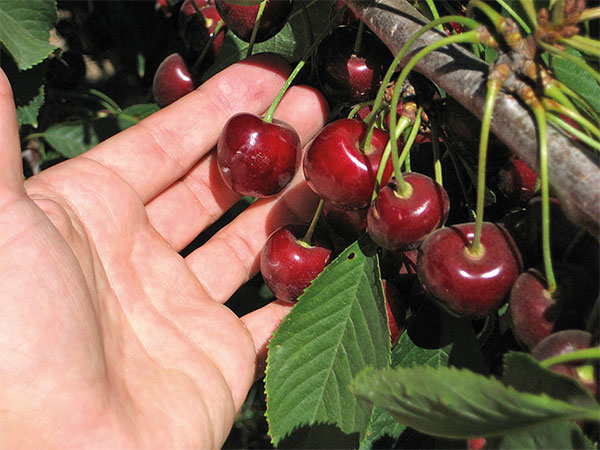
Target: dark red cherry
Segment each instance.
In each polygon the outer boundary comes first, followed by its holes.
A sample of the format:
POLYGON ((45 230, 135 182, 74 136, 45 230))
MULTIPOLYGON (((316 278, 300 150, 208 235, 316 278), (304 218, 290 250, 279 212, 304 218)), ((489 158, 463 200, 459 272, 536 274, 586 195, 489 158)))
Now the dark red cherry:
POLYGON ((411 186, 411 191, 405 198, 398 194, 395 180, 388 183, 379 193, 375 201, 369 209, 367 217, 367 227, 370 237, 380 246, 389 250, 407 249, 418 244, 426 238, 428 234, 445 223, 449 212, 449 199, 445 189, 428 176, 413 172, 403 175, 404 181, 411 186))
POLYGON ((375 97, 388 67, 392 61, 392 55, 385 45, 373 34, 365 29, 363 33, 361 49, 354 53, 354 44, 357 34, 357 27, 342 26, 335 29, 320 43, 316 55, 316 65, 318 78, 325 94, 332 102, 358 103, 375 97))
POLYGON ((534 195, 536 191, 537 174, 522 160, 516 157, 511 159, 507 165, 499 171, 499 188, 508 198, 515 199, 524 203, 528 202, 534 195))
MULTIPOLYGON (((571 329, 554 333, 547 337, 531 350, 531 355, 539 361, 542 361, 563 354, 585 349, 592 346, 592 334, 581 330, 571 329)), ((568 363, 558 364, 550 367, 551 371, 570 377, 580 382, 595 398, 598 392, 598 382, 593 365, 584 363, 586 361, 574 361, 568 363)))
POLYGON ((537 269, 531 269, 518 277, 511 290, 509 301, 509 308, 513 332, 518 341, 528 348, 532 348, 555 331, 566 329, 583 327, 598 292, 598 287, 581 267, 556 261, 553 266, 558 289, 551 295, 547 288, 545 277, 537 269))
POLYGON ((313 234, 310 245, 301 241, 308 228, 306 224, 292 224, 280 228, 271 234, 261 254, 260 269, 265 282, 279 300, 295 302, 298 298, 310 284, 323 270, 332 259, 332 244, 325 234, 321 234, 317 229, 313 234))
POLYGON ((217 144, 217 160, 220 171, 227 185, 235 191, 243 195, 248 195, 256 197, 268 197, 279 193, 292 179, 299 165, 301 153, 300 139, 296 131, 290 124, 274 119, 271 124, 252 114, 246 113, 241 113, 230 118, 223 128, 217 144))
MULTIPOLYGON (((338 23, 341 25, 347 25, 358 26, 360 20, 358 16, 351 8, 347 7, 340 17, 338 19, 338 23)), ((343 0, 336 0, 333 4, 330 11, 330 18, 331 20, 340 9, 346 6, 346 2, 343 0)))
MULTIPOLYGON (((229 29, 238 37, 244 41, 249 42, 251 37, 260 4, 252 5, 238 5, 222 0, 215 0, 215 6, 229 29)), ((291 12, 293 4, 292 0, 267 0, 265 7, 262 14, 255 42, 262 42, 274 36, 284 27, 291 12)))
POLYGON ((348 241, 352 242, 356 240, 366 231, 367 221, 367 209, 355 210, 347 210, 339 208, 327 202, 325 202, 323 209, 323 217, 336 234, 348 241))
MULTIPOLYGON (((197 0, 185 0, 181 7, 178 20, 178 24, 179 32, 189 52, 199 56, 212 37, 221 18, 217 10, 214 6, 206 6, 206 0, 201 1, 197 0), (193 7, 192 1, 194 1, 199 12, 193 7)), ((221 50, 226 30, 222 27, 218 34, 212 42, 211 50, 207 55, 209 64, 221 50)))
POLYGON ((419 278, 428 294, 441 306, 454 315, 463 316, 482 317, 496 310, 504 301, 522 268, 521 256, 511 236, 501 226, 484 221, 480 240, 484 250, 481 256, 472 256, 467 250, 474 237, 475 223, 468 223, 441 228, 430 234, 420 247, 417 267, 419 278))
POLYGON ((181 55, 177 53, 173 53, 165 58, 159 66, 154 76, 153 83, 153 93, 155 101, 160 107, 164 107, 172 103, 195 89, 195 84, 192 76, 186 64, 181 55))
MULTIPOLYGON (((363 209, 369 206, 375 182, 381 156, 388 139, 388 134, 378 129, 374 130, 371 148, 364 152, 360 150, 359 145, 363 140, 367 131, 367 125, 362 121, 351 119, 340 119, 329 124, 321 130, 306 153, 304 159, 304 175, 311 189, 325 200, 340 208, 354 210, 363 209)), ((382 184, 387 183, 393 170, 391 161, 389 159, 382 178, 382 184)))

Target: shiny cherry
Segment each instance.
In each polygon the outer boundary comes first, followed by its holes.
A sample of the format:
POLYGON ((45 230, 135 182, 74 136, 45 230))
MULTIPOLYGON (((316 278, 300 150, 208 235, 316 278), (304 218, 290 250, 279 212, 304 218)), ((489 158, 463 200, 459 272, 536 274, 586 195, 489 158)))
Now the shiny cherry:
MULTIPOLYGON (((375 182, 381 156, 388 139, 388 134, 378 129, 374 130, 371 148, 364 152, 359 147, 364 138, 367 131, 367 125, 362 121, 351 119, 340 119, 325 126, 313 141, 305 155, 303 167, 305 178, 313 191, 326 201, 340 208, 352 210, 364 209, 369 206, 375 182)), ((393 170, 391 161, 389 159, 383 175, 382 184, 387 183, 393 170)))
MULTIPOLYGON (((178 21, 178 27, 180 35, 190 52, 199 55, 212 37, 221 18, 216 8, 206 4, 206 0, 185 0, 180 9, 178 21), (196 8, 195 8, 191 1, 195 2, 196 8)), ((222 27, 218 34, 213 41, 209 52, 206 56, 209 62, 221 51, 225 33, 225 29, 222 27)))
POLYGON ((419 279, 427 293, 442 307, 454 315, 461 316, 482 317, 496 310, 502 304, 520 272, 522 267, 521 256, 511 236, 499 225, 484 221, 482 229, 481 242, 484 251, 478 256, 471 255, 468 249, 474 237, 475 223, 467 223, 441 228, 430 234, 420 247, 417 267, 419 279))
POLYGON ((395 180, 389 182, 387 186, 380 190, 376 199, 369 209, 367 217, 367 227, 370 237, 380 246, 389 250, 396 250, 407 249, 418 244, 426 238, 429 233, 443 225, 448 217, 449 209, 449 199, 445 189, 429 177, 418 173, 414 172, 403 175, 403 179, 410 187, 410 192, 404 197, 397 192, 397 186, 395 180))
POLYGON ((268 197, 279 193, 292 179, 299 165, 301 153, 300 139, 295 129, 285 122, 274 119, 270 124, 259 117, 249 113, 240 113, 230 118, 223 128, 217 144, 217 160, 219 169, 227 185, 235 191, 243 195, 248 195, 256 197, 268 197))
POLYGON ((552 295, 547 289, 545 277, 536 269, 531 269, 518 277, 511 290, 509 300, 509 309, 513 333, 519 342, 528 348, 532 348, 555 331, 566 329, 583 327, 599 289, 583 269, 577 266, 560 262, 553 265, 555 275, 557 282, 557 289, 552 295))
POLYGON ((366 29, 363 32, 361 48, 354 53, 354 45, 357 34, 357 27, 341 26, 332 31, 319 45, 316 54, 317 75, 326 97, 335 102, 355 103, 364 101, 375 97, 386 71, 393 59, 389 50, 376 36, 366 29))
POLYGON ((304 224, 292 224, 280 228, 271 234, 262 252, 260 262, 260 270, 267 285, 279 300, 290 302, 295 302, 298 298, 310 284, 323 270, 332 259, 332 244, 326 235, 319 233, 317 229, 312 237, 310 246, 301 240, 309 227, 304 224))
MULTIPOLYGON (((215 6, 229 29, 238 37, 244 41, 249 42, 252 34, 258 11, 260 5, 239 5, 222 0, 215 0, 215 6)), ((293 4, 292 0, 267 0, 265 7, 262 14, 255 40, 255 42, 262 42, 274 36, 284 27, 291 12, 293 4)))
POLYGON ((507 165, 499 171, 499 188, 508 198, 517 200, 521 202, 526 203, 533 197, 536 191, 537 175, 525 162, 516 157, 511 159, 507 165))
POLYGON ((154 76, 152 89, 155 101, 160 107, 164 107, 172 103, 195 89, 195 83, 187 65, 180 54, 174 53, 165 58, 159 66, 154 76))

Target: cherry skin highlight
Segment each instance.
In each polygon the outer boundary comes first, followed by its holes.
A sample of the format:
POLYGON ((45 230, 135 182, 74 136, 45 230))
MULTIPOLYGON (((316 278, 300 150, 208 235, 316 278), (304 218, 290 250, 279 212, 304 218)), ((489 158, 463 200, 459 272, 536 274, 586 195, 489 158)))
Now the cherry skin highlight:
MULTIPOLYGON (((222 0, 215 0, 215 6, 229 29, 238 37, 246 42, 250 41, 259 7, 259 4, 255 5, 238 5, 222 0)), ((274 36, 284 27, 291 12, 293 4, 292 0, 268 0, 262 14, 255 40, 256 43, 262 42, 269 39, 274 36)))
POLYGON ((153 93, 155 101, 160 107, 164 107, 174 102, 180 98, 191 92, 195 89, 195 84, 192 76, 186 64, 181 55, 177 53, 173 53, 165 58, 158 67, 153 79, 153 93))
POLYGON ((403 175, 403 180, 413 188, 406 198, 397 195, 396 182, 392 181, 380 191, 367 216, 367 227, 370 237, 380 246, 389 250, 395 250, 408 249, 424 240, 428 234, 445 223, 449 212, 449 199, 445 189, 429 177, 415 172, 403 175))
POLYGON ((501 226, 484 221, 480 240, 484 250, 481 256, 472 256, 467 250, 474 237, 475 223, 467 223, 439 229, 430 234, 420 247, 417 266, 418 276, 426 292, 442 307, 452 314, 458 316, 483 317, 500 307, 522 269, 521 256, 511 236, 501 226))
POLYGON ((313 234, 310 246, 301 241, 308 228, 306 224, 292 224, 280 228, 271 234, 261 254, 260 269, 263 277, 267 285, 279 300, 290 302, 295 302, 298 298, 310 284, 323 270, 332 259, 332 246, 331 241, 317 230, 313 234))
POLYGON ((393 58, 386 46, 373 34, 365 29, 363 32, 361 48, 354 53, 354 45, 357 34, 357 27, 341 26, 332 31, 320 44, 316 54, 317 75, 326 97, 336 102, 353 103, 361 102, 375 97, 388 67, 391 63, 393 58))
POLYGON ((240 194, 263 198, 277 194, 291 181, 299 165, 301 152, 300 139, 295 129, 285 122, 273 119, 272 123, 268 123, 259 117, 249 113, 241 113, 231 117, 224 127, 217 143, 217 161, 219 169, 224 180, 229 187, 240 194))
MULTIPOLYGON (((321 130, 304 156, 304 172, 305 178, 313 191, 326 201, 339 208, 353 210, 365 209, 369 206, 382 153, 388 140, 388 134, 378 129, 374 130, 371 148, 365 152, 361 151, 359 147, 367 132, 367 126, 364 122, 353 119, 340 119, 329 124, 321 130)), ((393 171, 391 160, 387 161, 381 184, 387 183, 393 171)))

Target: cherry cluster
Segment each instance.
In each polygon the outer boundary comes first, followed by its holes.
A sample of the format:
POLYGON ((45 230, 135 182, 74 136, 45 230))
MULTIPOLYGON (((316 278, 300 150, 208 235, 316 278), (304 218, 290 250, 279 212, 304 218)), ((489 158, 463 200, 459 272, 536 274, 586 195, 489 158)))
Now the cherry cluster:
MULTIPOLYGON (((217 143, 217 165, 226 184, 239 194, 261 198, 277 195, 289 184, 301 166, 306 183, 322 199, 311 224, 289 224, 275 231, 269 238, 262 253, 259 267, 266 283, 280 301, 294 302, 335 257, 337 242, 350 243, 366 232, 381 249, 383 282, 392 341, 395 345, 409 315, 402 293, 419 291, 453 316, 483 319, 494 313, 509 299, 512 331, 518 342, 528 348, 539 348, 559 330, 584 328, 585 315, 593 307, 594 296, 574 309, 569 280, 578 280, 575 284, 597 292, 581 272, 565 263, 557 270, 561 289, 549 293, 544 277, 535 269, 522 273, 524 266, 540 262, 528 256, 539 241, 539 233, 528 218, 539 215, 538 179, 535 172, 492 137, 489 146, 493 151, 486 167, 501 197, 495 208, 503 213, 491 221, 475 220, 469 198, 472 185, 465 181, 466 168, 477 165, 478 121, 450 98, 441 99, 434 85, 414 74, 403 85, 385 84, 385 75, 394 60, 384 44, 364 26, 342 1, 336 1, 330 14, 336 26, 319 41, 311 60, 319 88, 335 108, 337 118, 323 128, 303 154, 297 132, 288 124, 272 118, 275 102, 263 118, 245 112, 231 117, 224 127, 217 143), (317 227, 321 214, 326 224, 317 227), (396 106, 392 96, 401 96, 396 106), (502 218, 507 207, 512 211, 502 218), (441 157, 439 147, 447 150, 441 157)), ((189 54, 197 58, 192 71, 179 54, 170 55, 160 66, 153 81, 156 101, 163 107, 195 88, 195 73, 219 52, 225 28, 252 44, 272 37, 286 24, 293 2, 272 0, 250 5, 215 0, 215 7, 202 0, 184 0, 179 12, 179 28, 189 54), (173 84, 173 73, 180 75, 173 84)), ((562 344, 552 346, 560 353, 570 345, 590 345, 591 337, 580 333, 559 334, 562 344)), ((532 353, 547 358, 547 350, 536 350, 532 353)), ((563 256, 573 249, 562 248, 563 256)), ((463 32, 459 24, 452 31, 463 32)))

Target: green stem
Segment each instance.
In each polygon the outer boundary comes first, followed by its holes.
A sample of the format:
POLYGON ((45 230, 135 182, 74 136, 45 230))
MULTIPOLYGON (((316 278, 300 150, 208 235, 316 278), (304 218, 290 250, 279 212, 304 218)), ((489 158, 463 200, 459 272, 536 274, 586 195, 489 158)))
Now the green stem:
POLYGON ((535 7, 533 1, 534 0, 520 0, 521 5, 527 15, 529 20, 533 27, 534 31, 538 30, 538 26, 535 7))
POLYGON ((376 176, 376 181, 372 195, 371 201, 373 202, 377 197, 383 174, 387 165, 388 160, 392 151, 392 141, 397 141, 397 140, 408 125, 410 125, 410 121, 406 118, 402 118, 399 121, 395 136, 395 138, 392 138, 393 134, 390 134, 390 138, 387 143, 382 154, 378 169, 376 176), (402 120, 406 119, 406 121, 402 120))
POLYGON ((477 8, 485 14, 491 21, 499 33, 502 21, 507 20, 503 17, 489 5, 480 0, 473 0, 468 3, 466 14, 469 17, 473 17, 473 9, 477 8))
POLYGON ((121 111, 121 109, 117 103, 111 98, 105 94, 93 88, 88 91, 92 96, 102 100, 102 104, 108 109, 115 114, 121 111))
POLYGON ((553 80, 545 85, 544 86, 543 91, 544 95, 552 99, 566 107, 575 110, 576 108, 572 101, 570 100, 568 96, 563 93, 558 84, 555 80, 553 80))
MULTIPOLYGON (((396 192, 399 197, 405 198, 411 195, 412 191, 412 186, 403 179, 400 160, 398 152, 397 138, 390 138, 391 144, 392 161, 394 170, 394 176, 396 183, 396 192)), ((400 136, 405 128, 410 125, 410 120, 403 115, 397 123, 395 110, 392 111, 390 119, 390 132, 391 136, 400 136), (401 131, 396 129, 397 124, 401 131)))
POLYGON ((598 41, 588 38, 581 36, 575 36, 571 38, 563 38, 559 40, 560 43, 565 44, 580 51, 588 54, 598 58, 600 57, 600 46, 598 41))
MULTIPOLYGON (((405 162, 409 160, 409 156, 412 145, 413 145, 420 128, 421 120, 422 108, 420 107, 418 108, 414 123, 407 138, 402 151, 398 159, 400 165, 404 164, 405 162)), ((410 171, 410 163, 406 171, 410 171)))
POLYGON ((191 70, 192 74, 198 73, 201 65, 205 57, 212 45, 218 34, 224 26, 224 21, 221 19, 217 24, 213 33, 210 37, 209 41, 205 45, 201 53, 197 59, 194 63, 191 70))
POLYGON ((573 120, 579 124, 583 128, 596 136, 600 139, 600 130, 592 123, 579 114, 578 112, 572 109, 565 107, 561 105, 556 102, 547 100, 543 100, 543 105, 547 110, 556 112, 565 116, 573 120))
POLYGON ((363 21, 360 21, 357 32, 356 38, 354 43, 353 52, 354 54, 358 54, 362 45, 362 39, 365 25, 363 21))
POLYGON ((301 238, 301 242, 311 247, 311 242, 313 234, 324 206, 324 201, 325 200, 321 199, 314 214, 308 229, 306 233, 302 239, 301 238))
POLYGON ((347 118, 352 119, 356 115, 359 110, 366 106, 372 105, 374 101, 375 100, 369 100, 360 103, 354 106, 349 113, 347 117, 347 118))
POLYGON ((591 117, 596 121, 600 123, 600 117, 598 114, 588 101, 582 97, 577 93, 563 83, 557 80, 553 80, 559 90, 575 101, 580 107, 583 110, 591 117))
POLYGON ((566 132, 573 135, 573 136, 597 151, 600 151, 600 143, 584 133, 580 130, 574 127, 563 120, 560 117, 550 114, 546 116, 548 120, 564 130, 566 132))
POLYGON ((267 0, 263 0, 260 4, 255 21, 248 48, 247 50, 246 57, 251 56, 256 37, 260 24, 267 0))
POLYGON ((474 214, 474 210, 467 190, 466 185, 457 160, 456 161, 456 156, 452 150, 445 144, 446 149, 449 155, 459 182, 460 189, 465 200, 465 204, 467 208, 469 214, 474 222, 477 218, 474 214))
POLYGON ((496 2, 500 4, 511 16, 523 29, 526 33, 527 34, 531 34, 531 29, 523 20, 510 6, 510 5, 503 0, 496 0, 496 2))
POLYGON ((548 289, 548 293, 553 294, 556 290, 556 282, 552 266, 550 242, 550 210, 549 187, 548 164, 548 152, 546 126, 546 113, 544 108, 539 102, 530 106, 537 122, 538 130, 540 169, 541 194, 542 202, 542 243, 543 259, 548 289))
POLYGON ((439 140, 439 125, 434 114, 431 121, 432 127, 432 143, 434 162, 434 166, 435 180, 439 185, 443 186, 442 169, 440 157, 439 140))
MULTIPOLYGON (((439 20, 440 18, 439 14, 434 1, 432 0, 426 0, 427 5, 431 13, 434 20, 439 20)), ((443 27, 440 23, 437 27, 439 30, 444 31, 443 27)))
POLYGON ((592 20, 600 17, 600 7, 596 7, 592 8, 589 8, 583 11, 579 18, 579 22, 592 20))
POLYGON ((540 362, 540 366, 547 368, 551 367, 555 365, 560 364, 583 360, 600 360, 600 346, 588 348, 558 355, 544 360, 540 362))
POLYGON ((551 45, 545 43, 538 40, 536 43, 539 47, 546 51, 564 59, 565 59, 583 70, 584 70, 594 77, 600 83, 600 74, 579 57, 570 54, 565 51, 558 49, 551 45))
POLYGON ((485 188, 487 150, 491 120, 496 99, 501 87, 501 81, 496 79, 488 80, 482 121, 479 148, 476 211, 476 221, 473 241, 468 248, 468 252, 472 255, 476 257, 480 256, 483 252, 483 247, 481 244, 481 235, 482 231, 484 210, 485 188))
POLYGON ((326 37, 333 28, 337 26, 337 20, 345 10, 345 8, 340 8, 321 33, 304 53, 302 57, 280 90, 267 112, 263 120, 268 123, 272 122, 274 112, 287 90, 291 85, 294 79, 304 66, 322 40, 326 37))

